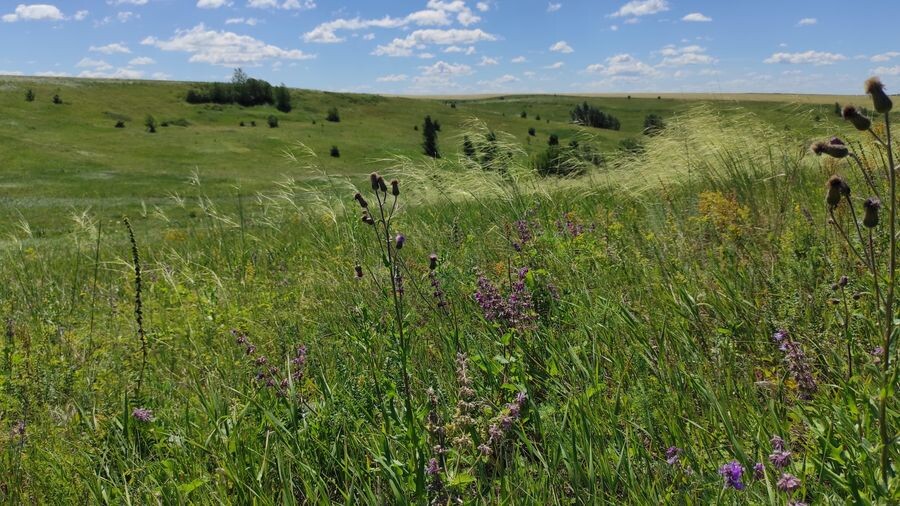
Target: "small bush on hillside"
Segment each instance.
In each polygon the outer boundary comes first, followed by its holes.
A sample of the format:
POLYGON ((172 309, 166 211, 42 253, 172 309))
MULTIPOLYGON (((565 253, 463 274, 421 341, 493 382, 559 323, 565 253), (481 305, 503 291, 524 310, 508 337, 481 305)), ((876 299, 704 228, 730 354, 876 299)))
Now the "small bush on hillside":
POLYGON ((255 127, 257 126, 255 120, 254 120, 250 122, 251 127, 255 127))
POLYGON ((535 120, 537 121, 541 121, 541 117, 539 114, 535 116, 535 120))
POLYGON ((424 154, 433 158, 440 158, 440 154, 437 143, 437 139, 439 130, 439 123, 432 121, 430 115, 425 117, 423 128, 423 150, 424 154))
POLYGON ((240 127, 245 127, 245 122, 243 121, 242 120, 239 124, 240 127))
POLYGON ((522 111, 520 114, 520 118, 525 119, 527 118, 527 113, 526 111, 522 111))
POLYGON ((35 94, 32 89, 28 89, 25 94, 25 100, 28 102, 33 102, 35 99, 35 94))
POLYGON ((642 143, 637 139, 633 138, 627 138, 619 141, 619 149, 624 152, 632 154, 636 154, 640 153, 644 151, 644 147, 642 143))
POLYGON ((55 93, 52 99, 53 104, 61 105, 63 102, 59 95, 55 93))
POLYGON ((267 123, 270 128, 278 128, 279 124, 279 121, 277 117, 273 115, 270 115, 267 119, 267 123))
POLYGON ((330 150, 330 156, 334 158, 339 158, 340 156, 340 152, 338 147, 333 145, 330 150))
POLYGON ((115 124, 115 128, 125 128, 125 122, 121 120, 118 120, 115 124))
POLYGON ((536 135, 536 130, 534 127, 530 127, 528 130, 528 135, 533 137, 534 136, 536 135))
POLYGON ((156 133, 157 124, 155 118, 151 115, 148 114, 145 119, 144 125, 149 133, 156 133))
POLYGON ((643 125, 643 135, 654 135, 660 133, 664 129, 665 125, 663 118, 659 115, 651 113, 645 117, 643 125))
POLYGON ((548 139, 548 145, 551 146, 555 146, 559 145, 559 139, 557 135, 555 134, 551 134, 548 139))
POLYGON ((332 107, 332 108, 328 110, 326 118, 327 121, 332 122, 339 122, 341 121, 338 109, 336 107, 332 107))
POLYGON ((570 112, 572 122, 582 125, 597 128, 616 130, 620 130, 620 123, 617 118, 601 111, 595 107, 590 105, 586 101, 582 104, 577 106, 570 112))

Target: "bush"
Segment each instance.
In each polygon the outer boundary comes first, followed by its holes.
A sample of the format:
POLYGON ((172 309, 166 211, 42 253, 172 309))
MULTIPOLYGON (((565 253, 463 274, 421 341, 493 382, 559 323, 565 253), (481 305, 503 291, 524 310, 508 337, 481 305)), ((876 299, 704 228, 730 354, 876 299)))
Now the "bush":
POLYGON ((536 115, 535 119, 536 121, 540 121, 541 120, 541 116, 540 115, 536 115))
POLYGON ((279 121, 277 117, 273 115, 269 115, 267 119, 267 123, 270 128, 278 128, 279 124, 279 121))
POLYGON ((451 102, 450 106, 452 109, 456 109, 457 105, 456 106, 456 102, 451 102))
POLYGON ((528 135, 534 137, 536 134, 536 129, 533 127, 532 127, 528 129, 528 135))
POLYGON ((559 144, 559 139, 557 135, 555 134, 551 134, 548 139, 548 145, 551 146, 558 146, 559 144))
POLYGON ((340 152, 338 147, 333 145, 330 150, 330 156, 334 158, 339 158, 340 156, 340 152))
POLYGON ((644 148, 642 143, 638 139, 632 138, 626 138, 619 142, 619 149, 627 153, 636 154, 643 152, 644 148))
POLYGON ((121 120, 118 120, 115 124, 115 128, 125 128, 125 122, 121 120))
POLYGON ((55 93, 52 99, 53 104, 61 105, 63 102, 59 95, 55 93))
POLYGON ((440 153, 438 149, 437 140, 439 128, 439 123, 432 121, 430 115, 425 117, 423 128, 423 150, 424 154, 433 158, 440 158, 440 153))
POLYGON ((148 133, 156 133, 156 129, 157 125, 155 118, 151 115, 147 114, 144 124, 147 129, 148 133))
POLYGON ((240 127, 244 127, 245 126, 245 122, 243 121, 242 120, 239 124, 240 127))
POLYGON ((339 113, 337 108, 333 106, 330 110, 329 108, 326 118, 327 121, 332 122, 339 122, 341 121, 339 113))
POLYGON ((618 119, 601 111, 595 107, 591 106, 585 101, 582 105, 578 105, 570 114, 573 122, 582 125, 597 128, 616 130, 620 130, 620 123, 618 119))
POLYGON ((265 81, 248 77, 239 67, 234 72, 231 83, 214 83, 197 88, 190 89, 187 93, 185 99, 188 103, 197 104, 205 103, 230 104, 236 103, 243 106, 252 106, 276 103, 272 85, 265 81))
POLYGON ((527 118, 527 113, 526 111, 522 111, 520 114, 520 118, 525 119, 527 118))
POLYGON ((275 95, 276 109, 284 113, 289 113, 292 109, 291 97, 290 92, 286 86, 282 83, 280 86, 275 89, 275 95))
POLYGON ((35 94, 32 89, 28 89, 25 94, 25 100, 28 102, 33 102, 35 99, 35 94))
POLYGON ((254 120, 250 122, 251 127, 255 127, 257 126, 255 120, 254 120))
POLYGON ((651 113, 645 117, 643 125, 643 135, 653 135, 657 134, 663 130, 665 126, 663 118, 659 115, 651 113))

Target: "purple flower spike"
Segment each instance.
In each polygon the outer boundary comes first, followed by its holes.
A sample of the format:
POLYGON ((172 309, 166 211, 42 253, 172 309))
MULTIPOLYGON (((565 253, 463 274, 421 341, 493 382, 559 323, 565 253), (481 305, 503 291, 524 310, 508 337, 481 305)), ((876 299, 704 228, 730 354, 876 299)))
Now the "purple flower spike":
POLYGON ((765 469, 763 463, 759 462, 753 466, 754 475, 753 475, 755 480, 762 480, 765 475, 765 469))
POLYGON ((743 466, 737 461, 735 460, 722 466, 719 470, 719 474, 723 476, 725 480, 725 486, 733 488, 736 490, 742 490, 746 487, 741 481, 744 470, 743 466))
POLYGON ((678 463, 680 454, 682 450, 675 446, 670 446, 666 451, 666 462, 670 465, 674 465, 678 463))
POLYGON ((152 422, 154 418, 153 413, 151 410, 145 408, 135 407, 132 412, 132 417, 138 421, 146 423, 148 422, 152 422))
POLYGON ((788 473, 784 473, 778 481, 777 484, 778 489, 789 494, 791 494, 797 490, 801 487, 801 480, 795 476, 788 473))

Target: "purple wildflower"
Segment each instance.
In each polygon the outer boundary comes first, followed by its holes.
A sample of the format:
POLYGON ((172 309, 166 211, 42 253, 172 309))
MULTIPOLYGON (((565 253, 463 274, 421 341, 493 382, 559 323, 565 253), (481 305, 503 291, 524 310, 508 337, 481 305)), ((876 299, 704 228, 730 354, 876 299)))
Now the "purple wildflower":
POLYGON ((356 265, 354 269, 355 271, 355 278, 360 280, 363 276, 363 270, 361 265, 356 265))
POLYGON ((814 394, 817 390, 817 384, 812 372, 812 368, 808 361, 804 351, 801 345, 795 341, 786 338, 781 344, 780 348, 784 353, 784 358, 788 370, 797 384, 800 398, 806 400, 811 399, 814 394))
POLYGON ((440 279, 437 276, 434 270, 430 270, 428 275, 433 291, 433 296, 436 301, 436 304, 439 309, 443 309, 449 305, 444 292, 442 288, 440 279))
POLYGON ((800 488, 801 484, 801 480, 795 476, 788 473, 784 473, 778 481, 777 484, 778 489, 789 494, 791 494, 800 488))
POLYGON ((783 469, 791 464, 791 451, 776 451, 769 456, 770 461, 777 469, 783 469))
POLYGON ((152 411, 148 409, 139 407, 135 407, 132 412, 132 417, 138 421, 146 423, 148 422, 152 422, 154 418, 152 411))
POLYGON ((20 437, 24 437, 26 430, 26 424, 24 420, 18 420, 13 426, 11 432, 11 437, 19 436, 20 437))
POLYGON ((429 270, 435 270, 437 267, 438 258, 436 254, 433 253, 429 255, 429 270))
POLYGON ((785 446, 785 442, 781 437, 777 435, 773 435, 770 441, 772 445, 774 451, 784 451, 785 446))
POLYGON ((430 476, 434 476, 439 474, 441 470, 437 458, 431 458, 428 464, 425 469, 425 473, 430 476))
POLYGON ((787 338, 789 334, 788 334, 787 330, 780 329, 773 332, 772 338, 775 343, 779 344, 787 338))
POLYGON ((666 451, 666 462, 670 465, 674 465, 678 463, 680 454, 682 451, 681 449, 675 446, 670 446, 666 451))
POLYGON ((398 234, 395 238, 396 249, 402 249, 406 241, 406 237, 402 234, 398 234))
POLYGON ((753 475, 755 480, 762 480, 765 475, 765 468, 762 462, 757 462, 753 467, 754 474, 753 475))
POLYGON ((745 487, 741 480, 744 470, 743 466, 737 461, 735 460, 722 466, 719 470, 719 474, 723 476, 725 480, 725 486, 733 488, 736 490, 743 490, 745 487))

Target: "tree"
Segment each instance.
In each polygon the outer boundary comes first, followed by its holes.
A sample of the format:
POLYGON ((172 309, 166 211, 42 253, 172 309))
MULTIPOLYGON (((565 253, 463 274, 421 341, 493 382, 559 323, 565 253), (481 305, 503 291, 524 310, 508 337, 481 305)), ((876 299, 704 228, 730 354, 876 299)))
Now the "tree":
POLYGON ((35 99, 35 94, 32 89, 28 89, 25 94, 25 100, 28 102, 33 102, 35 99))
POLYGON ((536 135, 536 131, 534 127, 530 127, 528 130, 528 135, 533 137, 534 136, 536 135))
POLYGON ((271 128, 278 128, 279 124, 279 121, 277 117, 273 115, 269 115, 267 120, 268 126, 271 128))
POLYGON ((147 129, 148 133, 156 133, 156 128, 157 124, 155 118, 151 115, 147 114, 144 124, 147 129))
POLYGON ((520 118, 525 119, 527 118, 527 112, 523 110, 520 114, 520 118))
POLYGON ((330 150, 330 156, 335 158, 339 158, 340 156, 340 152, 338 147, 334 145, 333 145, 330 150))
POLYGON ((60 105, 64 102, 62 100, 58 94, 54 94, 54 95, 52 99, 53 104, 60 105))
POLYGON ((555 134, 551 134, 548 139, 548 145, 551 146, 558 146, 559 144, 559 139, 557 135, 555 134))
POLYGON ((645 117, 643 125, 643 133, 646 135, 654 135, 662 131, 665 126, 663 118, 659 115, 652 113, 645 117))
POLYGON ((615 117, 605 113, 585 102, 577 106, 571 111, 570 115, 573 122, 582 125, 597 128, 616 130, 620 130, 620 121, 615 117))
POLYGON ((540 121, 541 120, 541 116, 539 114, 537 115, 536 115, 535 119, 536 121, 540 121))
POLYGON ((124 121, 120 120, 118 120, 115 125, 115 128, 125 128, 125 124, 124 121))
POLYGON ((283 83, 275 89, 275 95, 276 109, 284 113, 288 113, 292 110, 291 97, 290 92, 287 87, 283 83))
POLYGON ((338 109, 335 107, 333 107, 328 110, 326 120, 330 122, 340 122, 340 117, 338 109))
POLYGON ((425 117, 423 125, 423 148, 424 154, 433 158, 440 158, 437 142, 438 134, 438 130, 436 126, 436 122, 432 121, 430 115, 425 117))

